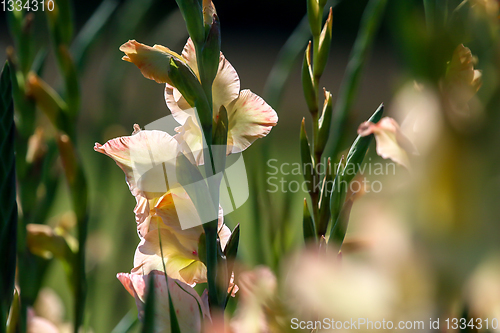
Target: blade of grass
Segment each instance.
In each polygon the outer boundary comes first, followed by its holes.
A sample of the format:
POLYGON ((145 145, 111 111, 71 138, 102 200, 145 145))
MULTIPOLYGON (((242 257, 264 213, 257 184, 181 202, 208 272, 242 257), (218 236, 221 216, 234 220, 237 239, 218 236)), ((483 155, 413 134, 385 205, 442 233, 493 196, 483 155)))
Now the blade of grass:
MULTIPOLYGON (((171 297, 171 295, 168 283, 169 283, 164 259, 162 243, 161 237, 161 233, 159 232, 158 231, 159 239, 160 251, 163 269, 167 289, 169 305, 170 327, 171 328, 170 332, 173 333, 180 333, 179 323, 178 322, 176 314, 171 297)), ((149 331, 145 332, 143 333, 149 333, 149 331)), ((158 225, 158 230, 160 230, 159 226, 158 225)))
POLYGON ((155 322, 155 291, 154 274, 150 274, 148 282, 148 290, 145 303, 144 310, 144 319, 143 326, 141 332, 144 333, 155 333, 155 326, 154 328, 155 322))
POLYGON ((14 119, 14 113, 12 95, 12 86, 10 78, 10 66, 6 63, 3 68, 0 78, 0 156, 2 156, 0 164, 0 256, 3 262, 0 272, 0 325, 4 330, 10 306, 13 298, 16 267, 17 210, 16 193, 15 164, 14 135, 15 130, 14 119))
POLYGON ((338 154, 341 150, 340 144, 344 136, 346 128, 349 113, 353 106, 359 85, 363 68, 367 60, 368 55, 379 27, 388 0, 370 0, 364 11, 359 31, 346 70, 336 103, 330 131, 331 135, 329 137, 322 156, 322 161, 330 157, 335 161, 338 154))
POLYGON ((128 333, 132 331, 135 327, 139 321, 138 318, 137 314, 135 309, 132 309, 124 316, 111 332, 112 333, 128 333))

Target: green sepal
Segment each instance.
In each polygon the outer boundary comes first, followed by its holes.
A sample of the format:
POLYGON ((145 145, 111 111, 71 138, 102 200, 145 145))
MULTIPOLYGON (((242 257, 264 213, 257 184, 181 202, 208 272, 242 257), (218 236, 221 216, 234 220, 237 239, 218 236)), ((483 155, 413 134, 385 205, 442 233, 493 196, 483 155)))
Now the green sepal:
POLYGON ((300 148, 302 168, 303 168, 304 178, 307 183, 309 193, 313 193, 314 189, 314 180, 316 175, 314 162, 312 156, 309 142, 305 128, 305 119, 304 117, 301 124, 300 135, 300 148), (312 166, 309 169, 308 165, 312 166))
POLYGON ((205 40, 205 33, 204 26, 202 5, 199 0, 176 0, 178 6, 186 23, 187 30, 195 45, 201 45, 205 40))
POLYGON ((168 76, 171 81, 173 86, 177 88, 182 95, 190 105, 196 108, 203 130, 204 131, 212 126, 212 111, 204 91, 198 79, 191 69, 182 61, 172 56, 169 60, 168 76))
MULTIPOLYGON (((363 137, 359 135, 357 137, 353 143, 348 153, 346 160, 346 165, 342 173, 343 178, 348 185, 353 178, 354 178, 358 171, 367 151, 370 144, 373 138, 373 134, 363 137)), ((373 123, 377 123, 382 117, 384 109, 384 105, 382 103, 368 120, 373 123)))
POLYGON ((226 109, 224 106, 221 106, 217 116, 217 121, 215 127, 214 135, 213 139, 212 152, 215 170, 216 173, 223 172, 225 168, 227 144, 228 126, 228 117, 226 109))
MULTIPOLYGON (((206 41, 203 46, 201 56, 201 66, 199 66, 201 80, 202 84, 211 87, 214 80, 217 74, 219 66, 221 45, 220 28, 220 23, 217 15, 214 13, 212 23, 207 36, 206 41)), ((210 98, 211 101, 211 95, 210 98)))
POLYGON ((325 146, 328 139, 330 128, 333 111, 332 94, 324 89, 324 103, 322 112, 321 116, 319 120, 319 128, 317 138, 315 145, 315 154, 320 155, 323 151, 325 146))
POLYGON ((329 14, 319 37, 318 45, 316 46, 318 51, 315 59, 313 59, 314 64, 313 69, 313 73, 316 78, 319 78, 322 74, 327 64, 328 58, 330 52, 332 36, 332 8, 330 8, 329 14))
POLYGON ((235 228, 233 230, 227 242, 226 246, 224 250, 224 255, 225 255, 227 259, 232 259, 232 260, 236 259, 239 244, 240 232, 240 224, 237 224, 235 228))
POLYGON ((307 243, 311 241, 317 242, 317 237, 315 224, 312 218, 308 207, 306 198, 304 198, 303 217, 303 233, 304 241, 307 243))
POLYGON ((20 316, 20 297, 19 293, 17 289, 14 289, 12 302, 9 313, 7 321, 6 333, 14 333, 18 332, 17 327, 18 329, 18 324, 20 316))
POLYGON ((313 115, 317 114, 318 110, 317 91, 314 82, 311 63, 311 43, 310 41, 305 51, 303 63, 302 68, 302 85, 306 102, 311 113, 313 115))

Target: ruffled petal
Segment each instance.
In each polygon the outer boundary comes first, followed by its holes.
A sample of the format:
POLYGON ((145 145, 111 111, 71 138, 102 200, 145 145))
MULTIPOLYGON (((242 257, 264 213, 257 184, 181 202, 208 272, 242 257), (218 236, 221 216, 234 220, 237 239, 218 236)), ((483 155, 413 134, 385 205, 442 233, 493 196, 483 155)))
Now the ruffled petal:
POLYGON ((168 191, 168 183, 176 180, 175 173, 175 163, 177 155, 181 152, 178 142, 171 136, 165 132, 153 130, 153 131, 143 130, 134 135, 130 136, 121 137, 110 140, 105 145, 95 144, 94 150, 110 156, 125 173, 127 182, 131 191, 134 196, 140 195, 149 198, 159 197, 168 191))
POLYGON ((160 45, 155 45, 152 47, 142 44, 134 40, 130 40, 119 47, 121 51, 125 53, 122 59, 126 61, 134 63, 140 70, 144 77, 155 81, 161 83, 171 82, 169 76, 169 62, 172 57, 184 62, 181 56, 167 48, 160 45))
POLYGON ((228 145, 233 153, 240 152, 244 150, 254 142, 258 138, 266 136, 277 123, 278 117, 275 111, 260 97, 248 90, 243 90, 237 99, 231 103, 227 110, 229 121, 228 145))

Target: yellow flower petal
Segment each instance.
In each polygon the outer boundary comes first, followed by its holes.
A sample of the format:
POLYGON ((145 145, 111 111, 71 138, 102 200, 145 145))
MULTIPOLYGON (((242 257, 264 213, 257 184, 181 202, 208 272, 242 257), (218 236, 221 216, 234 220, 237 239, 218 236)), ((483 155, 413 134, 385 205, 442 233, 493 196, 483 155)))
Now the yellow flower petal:
POLYGON ((171 277, 191 285, 197 283, 206 282, 206 268, 202 270, 198 270, 196 275, 189 275, 190 280, 185 280, 179 272, 194 262, 199 261, 198 254, 198 241, 187 239, 179 240, 184 236, 172 232, 165 228, 155 230, 150 230, 141 241, 138 246, 134 257, 134 268, 133 273, 147 274, 154 270, 163 271, 163 266, 161 254, 163 252, 163 260, 165 264, 166 273, 171 277), (162 247, 160 248, 159 236, 161 240, 162 247))

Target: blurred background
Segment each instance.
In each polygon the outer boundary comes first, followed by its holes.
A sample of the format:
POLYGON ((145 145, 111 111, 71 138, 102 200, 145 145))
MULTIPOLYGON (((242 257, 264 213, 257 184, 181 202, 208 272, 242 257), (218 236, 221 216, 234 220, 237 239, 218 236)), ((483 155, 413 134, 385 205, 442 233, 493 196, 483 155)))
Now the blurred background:
MULTIPOLYGON (((366 175, 367 179, 381 181, 384 189, 379 193, 368 193, 354 204, 347 240, 352 241, 353 254, 346 250, 344 257, 375 262, 388 271, 398 270, 397 277, 406 276, 399 291, 401 304, 417 304, 422 314, 438 316, 453 310, 459 315, 471 306, 480 316, 485 293, 490 295, 492 306, 487 306, 499 319, 500 291, 499 256, 500 176, 499 172, 500 42, 498 32, 498 3, 494 1, 436 1, 436 18, 431 32, 426 21, 422 1, 413 0, 389 1, 362 75, 355 104, 350 111, 344 149, 355 139, 357 126, 369 117, 380 103, 385 103, 387 113, 403 125, 409 114, 422 116, 418 132, 412 124, 402 127, 420 150, 420 155, 412 158, 413 172, 397 167, 394 175, 366 175), (476 69, 482 70, 482 85, 465 117, 448 113, 438 90, 454 51, 462 42, 477 58, 476 69), (405 291, 419 285, 423 300, 405 291), (493 284, 481 292, 485 279, 493 284), (415 89, 416 82, 424 88, 415 89)), ((147 45, 160 44, 180 53, 188 37, 183 19, 173 0, 128 0, 124 1, 74 1, 73 6, 75 33, 87 29, 93 13, 104 3, 112 8, 111 17, 83 58, 80 73, 82 104, 78 121, 77 146, 89 182, 90 214, 87 248, 88 299, 86 321, 95 333, 110 332, 130 310, 135 317, 135 303, 116 278, 116 273, 130 271, 138 240, 134 223, 134 199, 129 191, 122 172, 111 159, 94 152, 93 145, 119 136, 130 135, 136 123, 143 126, 170 113, 163 98, 163 86, 144 78, 135 66, 121 60, 120 45, 132 38, 147 45)), ((226 216, 226 222, 231 228, 240 222, 242 235, 239 256, 243 268, 265 264, 278 275, 285 259, 302 245, 302 215, 304 191, 268 193, 268 159, 277 159, 275 165, 300 163, 299 132, 302 117, 311 123, 301 88, 300 69, 305 42, 295 59, 281 97, 269 95, 269 75, 283 46, 306 14, 306 2, 299 0, 250 1, 214 1, 221 23, 223 53, 239 74, 242 89, 250 89, 271 103, 278 113, 279 123, 266 138, 259 140, 244 153, 250 187, 250 199, 238 210, 226 216)), ((332 50, 321 84, 337 97, 367 1, 362 0, 334 1, 332 50)), ((71 299, 62 264, 53 259, 41 282, 51 309, 61 298, 59 321, 71 322, 71 299)), ((56 88, 61 82, 52 50, 45 15, 39 12, 34 15, 33 28, 37 49, 44 48, 49 52, 42 78, 56 88)), ((58 184, 55 204, 50 210, 48 224, 56 225, 62 220, 72 223, 73 217, 66 184, 62 179, 58 184)), ((12 45, 5 14, 0 15, 0 50, 12 45)), ((37 121, 49 137, 53 131, 41 113, 37 121)), ((372 163, 388 163, 376 155, 373 147, 366 158, 372 163)), ((278 175, 279 179, 302 182, 302 175, 278 175)), ((0 54, 1 63, 6 59, 6 52, 0 54)))

